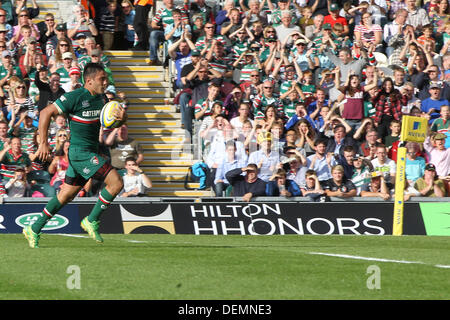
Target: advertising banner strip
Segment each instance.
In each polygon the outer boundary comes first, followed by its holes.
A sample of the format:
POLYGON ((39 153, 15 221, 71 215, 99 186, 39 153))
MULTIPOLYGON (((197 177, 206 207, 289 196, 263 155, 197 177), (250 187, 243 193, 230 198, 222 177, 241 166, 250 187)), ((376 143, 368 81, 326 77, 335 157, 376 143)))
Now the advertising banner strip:
MULTIPOLYGON (((100 226, 100 233, 109 234, 180 234, 203 235, 301 235, 305 234, 320 235, 393 235, 392 213, 394 209, 394 202, 338 202, 320 203, 306 202, 298 203, 257 202, 250 203, 231 202, 215 203, 159 203, 145 205, 120 203, 111 205, 102 218, 100 226)), ((438 234, 447 235, 449 221, 445 219, 449 215, 444 203, 435 203, 425 204, 422 214, 418 203, 407 202, 404 206, 403 234, 414 235, 438 234), (425 231, 424 220, 426 221, 427 232, 425 231)), ((23 226, 33 223, 41 213, 45 204, 34 205, 12 204, 2 204, 0 208, 0 233, 21 233, 23 226)), ((74 234, 81 234, 80 221, 91 212, 93 204, 69 204, 63 208, 45 228, 43 233, 74 234)))

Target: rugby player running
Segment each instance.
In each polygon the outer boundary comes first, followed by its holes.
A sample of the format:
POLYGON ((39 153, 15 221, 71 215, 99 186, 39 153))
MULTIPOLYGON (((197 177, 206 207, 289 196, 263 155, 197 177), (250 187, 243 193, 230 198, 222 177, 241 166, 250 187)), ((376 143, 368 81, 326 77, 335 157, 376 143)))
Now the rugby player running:
MULTIPOLYGON (((68 117, 71 135, 69 153, 68 152, 69 164, 61 191, 49 201, 38 219, 30 226, 24 227, 23 232, 31 248, 38 248, 41 230, 50 219, 65 205, 74 199, 77 194, 90 178, 104 181, 106 185, 100 192, 99 198, 89 215, 82 220, 81 226, 96 242, 104 242, 98 231, 100 215, 111 203, 123 187, 123 181, 119 174, 103 156, 99 154, 99 136, 100 124, 99 117, 102 109, 106 102, 104 98, 104 92, 108 84, 107 75, 102 66, 96 63, 88 63, 85 68, 83 74, 84 86, 71 92, 65 94, 41 111, 38 128, 39 132, 39 145, 37 153, 39 159, 46 162, 51 156, 48 140, 48 130, 52 116, 64 114, 68 117)), ((122 122, 126 120, 126 112, 122 107, 115 115, 115 119, 122 122)))

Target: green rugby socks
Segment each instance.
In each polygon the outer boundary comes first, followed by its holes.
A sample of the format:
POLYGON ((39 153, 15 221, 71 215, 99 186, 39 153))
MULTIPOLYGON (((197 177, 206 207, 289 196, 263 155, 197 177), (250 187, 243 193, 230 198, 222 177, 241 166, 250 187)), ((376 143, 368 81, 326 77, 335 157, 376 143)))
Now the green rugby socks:
POLYGON ((101 190, 98 201, 97 202, 88 217, 88 222, 98 221, 100 216, 103 211, 107 209, 115 197, 110 194, 105 187, 101 190))
POLYGON ((35 233, 39 233, 43 227, 44 227, 48 220, 50 220, 63 206, 59 201, 57 197, 58 196, 54 196, 48 203, 42 212, 40 217, 32 224, 31 228, 35 233))

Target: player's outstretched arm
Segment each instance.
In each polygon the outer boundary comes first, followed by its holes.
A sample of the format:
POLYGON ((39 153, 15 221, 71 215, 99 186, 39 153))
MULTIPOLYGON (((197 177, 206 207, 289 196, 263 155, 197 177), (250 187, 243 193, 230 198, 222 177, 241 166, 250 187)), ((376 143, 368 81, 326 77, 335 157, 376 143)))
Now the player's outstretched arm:
POLYGON ((40 117, 38 126, 39 138, 39 146, 37 151, 35 155, 42 161, 47 161, 50 157, 50 149, 48 141, 48 131, 50 123, 52 116, 56 116, 59 112, 54 104, 50 104, 40 112, 40 117))

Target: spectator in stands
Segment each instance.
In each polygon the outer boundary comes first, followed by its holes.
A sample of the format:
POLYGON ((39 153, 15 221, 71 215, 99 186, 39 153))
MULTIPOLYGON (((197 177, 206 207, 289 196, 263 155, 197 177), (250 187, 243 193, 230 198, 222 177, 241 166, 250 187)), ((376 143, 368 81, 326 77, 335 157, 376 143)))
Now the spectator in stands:
POLYGON ((342 47, 339 52, 339 56, 337 56, 328 49, 323 53, 339 68, 340 72, 340 79, 341 83, 345 83, 345 82, 351 69, 356 76, 361 76, 361 73, 364 66, 368 61, 366 58, 361 58, 355 61, 352 57, 352 53, 350 49, 346 47, 342 47))
MULTIPOLYGON (((346 146, 352 146, 357 153, 361 153, 358 146, 357 142, 353 139, 352 134, 346 133, 346 128, 343 124, 339 124, 334 126, 333 130, 334 136, 327 139, 327 143, 326 152, 330 153, 334 153, 335 155, 339 155, 344 156, 344 150, 346 146)), ((322 136, 323 138, 323 133, 322 136)))
POLYGON ((21 79, 23 78, 23 76, 21 72, 19 67, 13 65, 12 56, 10 52, 6 50, 4 50, 1 54, 1 61, 2 63, 0 67, 0 86, 2 87, 9 81, 12 76, 15 76, 21 79))
POLYGON ((107 7, 100 11, 98 15, 99 19, 98 29, 102 39, 103 46, 103 50, 110 50, 113 48, 114 38, 114 33, 120 31, 118 30, 119 20, 119 16, 115 14, 117 7, 117 0, 107 0, 107 7))
POLYGON ((427 197, 443 197, 446 195, 445 186, 443 180, 439 179, 438 175, 436 172, 436 167, 433 163, 428 163, 425 168, 424 176, 415 181, 414 187, 422 196, 427 197))
POLYGON ((76 66, 71 66, 68 73, 70 80, 63 84, 62 85, 62 89, 66 92, 70 92, 81 87, 82 86, 81 79, 81 72, 80 68, 76 66))
POLYGON ((9 197, 15 198, 18 197, 22 197, 26 196, 26 193, 29 187, 26 177, 26 173, 23 167, 19 167, 15 170, 14 177, 10 179, 6 182, 6 183, 4 187, 6 189, 8 198, 9 197))
POLYGON ((28 28, 29 28, 30 33, 29 31, 28 36, 33 36, 37 39, 41 38, 40 37, 39 30, 37 26, 33 23, 27 10, 25 9, 19 11, 17 25, 14 26, 13 29, 12 41, 16 44, 20 43, 23 38, 23 34, 22 29, 23 27, 28 28))
MULTIPOLYGON (((152 20, 151 24, 152 30, 150 34, 149 44, 150 48, 150 58, 149 65, 154 65, 158 64, 157 53, 160 42, 161 44, 164 40, 164 31, 169 25, 173 24, 172 10, 175 9, 173 0, 163 0, 163 5, 156 13, 152 20)), ((182 20, 184 23, 188 22, 188 18, 182 9, 182 20)))
POLYGON ((401 120, 402 115, 401 110, 402 110, 402 106, 407 104, 407 96, 402 94, 396 89, 394 88, 394 84, 391 78, 385 78, 383 82, 382 87, 380 91, 373 101, 376 109, 375 119, 375 125, 377 128, 378 134, 381 139, 389 135, 389 127, 392 120, 401 120))
POLYGON ((323 202, 326 200, 325 191, 324 191, 320 182, 314 170, 307 170, 305 174, 305 182, 303 186, 301 186, 302 195, 305 197, 308 196, 312 202, 323 202))
POLYGON ((14 82, 9 85, 11 86, 10 93, 6 103, 8 106, 8 114, 7 118, 11 121, 13 109, 16 115, 17 115, 23 112, 27 112, 27 114, 31 117, 33 121, 33 125, 37 127, 38 123, 38 108, 33 98, 28 95, 26 83, 22 80, 18 78, 12 79, 17 81, 9 81, 14 82))
POLYGON ((366 183, 361 187, 361 191, 360 193, 361 197, 380 197, 381 199, 386 200, 390 199, 390 191, 385 183, 383 175, 379 172, 373 172, 372 174, 370 183, 366 183))
MULTIPOLYGON (((135 31, 137 39, 135 46, 134 45, 133 50, 148 50, 149 33, 148 22, 148 18, 150 10, 153 5, 153 0, 140 0, 135 3, 136 7, 135 8, 135 15, 133 23, 133 28, 135 31)), ((152 24, 152 30, 154 27, 153 22, 152 24)), ((122 5, 124 2, 122 0, 122 5)))
MULTIPOLYGON (((58 192, 65 179, 66 172, 69 166, 68 152, 70 144, 69 140, 64 140, 62 147, 57 149, 55 153, 55 156, 49 166, 48 171, 52 176, 50 181, 50 185, 58 192)), ((57 133, 62 135, 65 133, 62 130, 57 133)))
POLYGON ((217 82, 213 82, 208 85, 207 91, 207 96, 196 101, 194 108, 194 114, 196 120, 203 120, 207 116, 211 115, 212 111, 212 107, 218 100, 220 92, 220 87, 217 82))
POLYGON ((265 195, 266 188, 266 184, 263 180, 258 177, 258 169, 257 165, 253 163, 249 163, 246 167, 238 168, 230 170, 226 174, 226 178, 230 183, 232 187, 232 195, 235 197, 242 197, 242 200, 248 202, 254 197, 263 196, 265 195), (245 175, 241 174, 245 173, 245 175))
POLYGON ((0 158, 1 168, 0 172, 2 176, 3 183, 5 183, 15 176, 15 172, 18 167, 24 167, 26 173, 30 172, 31 168, 31 161, 28 155, 22 151, 22 148, 20 138, 16 137, 11 139, 11 145, 5 145, 2 151, 0 151, 0 158))
POLYGON ((320 181, 325 181, 331 178, 331 167, 336 164, 336 160, 332 153, 326 153, 327 144, 327 140, 323 139, 317 139, 315 142, 315 147, 316 153, 307 157, 307 161, 306 166, 310 169, 315 171, 320 181))
POLYGON ((120 170, 125 168, 125 161, 127 157, 135 157, 137 165, 141 164, 144 159, 144 156, 142 146, 133 138, 128 135, 128 126, 125 124, 120 127, 112 130, 109 134, 105 141, 105 145, 110 147, 111 161, 112 166, 120 170))
POLYGON ((53 55, 49 58, 48 65, 48 67, 51 73, 56 72, 56 70, 64 66, 63 58, 62 57, 64 53, 71 53, 72 55, 72 60, 75 55, 73 48, 69 39, 64 37, 65 38, 60 38, 58 39, 58 43, 53 55))
POLYGON ((313 18, 313 24, 305 27, 305 35, 307 38, 311 40, 316 37, 321 35, 322 33, 322 29, 324 18, 325 17, 321 14, 316 14, 313 18))
POLYGON ((72 67, 74 58, 73 54, 70 52, 66 52, 62 54, 63 65, 54 72, 58 73, 60 76, 60 83, 63 84, 67 83, 71 81, 70 79, 69 72, 72 67))
POLYGON ((283 169, 278 169, 270 178, 266 185, 266 195, 269 196, 294 197, 302 195, 300 188, 294 180, 287 179, 286 175, 286 171, 283 169))
POLYGON ((438 65, 433 64, 430 65, 424 70, 420 72, 416 75, 414 85, 420 90, 417 95, 418 98, 423 101, 431 96, 431 85, 437 85, 441 89, 439 99, 445 99, 450 101, 450 87, 448 83, 441 81, 440 74, 441 76, 441 71, 438 65))
POLYGON ((47 65, 47 57, 41 52, 43 51, 37 49, 37 43, 35 37, 30 37, 27 41, 25 52, 19 57, 19 65, 22 74, 24 78, 32 78, 37 69, 37 65, 47 65))
POLYGON ((405 146, 407 150, 406 155, 405 174, 409 184, 413 185, 415 181, 419 178, 423 176, 425 168, 426 162, 424 158, 417 155, 420 151, 420 145, 415 142, 408 142, 405 146))
POLYGON ((446 145, 450 142, 449 138, 450 130, 450 106, 446 105, 442 105, 444 106, 441 106, 440 115, 441 115, 439 118, 435 119, 431 126, 431 130, 432 132, 436 132, 443 133, 447 135, 446 141, 446 145))
POLYGON ((447 179, 450 174, 450 148, 445 148, 445 143, 446 135, 442 133, 438 133, 427 137, 423 145, 430 163, 434 165, 436 172, 438 176, 447 179))
POLYGON ((168 52, 171 59, 175 62, 176 74, 176 78, 175 85, 177 89, 183 89, 184 85, 181 79, 184 76, 186 76, 186 74, 183 75, 183 69, 185 65, 191 64, 192 60, 191 58, 192 52, 195 48, 195 46, 189 38, 190 37, 186 37, 186 33, 182 33, 181 37, 169 47, 168 52))
POLYGON ((344 173, 344 168, 340 165, 336 165, 332 167, 331 172, 332 178, 328 180, 323 183, 323 189, 325 190, 325 194, 330 197, 350 198, 356 196, 357 192, 356 188, 352 181, 345 178, 344 173))
POLYGON ((449 101, 446 99, 440 99, 442 87, 439 83, 430 83, 429 89, 430 97, 422 101, 421 111, 426 114, 430 124, 432 124, 435 119, 439 118, 439 114, 441 106, 447 105, 446 106, 450 105, 449 101))
POLYGON ((351 180, 357 189, 357 195, 359 196, 363 185, 370 182, 371 171, 373 171, 373 167, 370 161, 366 159, 360 154, 356 154, 353 159, 353 174, 351 180))
POLYGON ((257 140, 260 150, 250 153, 248 163, 253 163, 257 164, 259 172, 259 178, 266 182, 269 180, 275 170, 277 165, 280 161, 280 156, 279 152, 272 150, 272 146, 273 138, 271 132, 262 132, 257 136, 257 140))
POLYGON ((125 160, 125 165, 126 173, 127 174, 123 175, 124 187, 121 194, 118 196, 123 197, 127 197, 146 196, 145 191, 152 187, 152 183, 150 179, 143 171, 139 166, 135 158, 131 157, 127 157, 125 160))
POLYGON ((386 148, 384 144, 378 144, 376 148, 376 158, 371 161, 374 171, 382 172, 385 182, 390 191, 394 187, 396 170, 396 163, 392 160, 387 157, 387 152, 386 148))
MULTIPOLYGON (((223 6, 222 10, 219 10, 215 18, 215 20, 217 27, 217 33, 221 33, 221 29, 223 24, 226 22, 230 21, 230 17, 231 11, 235 6, 234 0, 225 0, 223 4, 223 6)), ((194 23, 194 21, 191 22, 194 23)))
MULTIPOLYGON (((136 15, 136 11, 132 4, 130 0, 122 0, 121 4, 123 23, 123 30, 124 38, 120 40, 122 40, 123 46, 120 46, 126 49, 134 48, 133 47, 135 41, 135 37, 137 37, 137 33, 135 32, 134 23, 136 15)), ((146 43, 148 38, 148 28, 147 30, 147 36, 141 38, 144 39, 143 43, 146 43)), ((143 7, 137 4, 135 9, 142 9, 136 7, 143 7)), ((146 18, 148 21, 148 12, 146 18)), ((134 50, 138 50, 135 47, 134 50)), ((147 27, 149 26, 144 26, 147 27)))
POLYGON ((48 105, 52 103, 58 99, 65 91, 61 88, 60 83, 60 75, 56 72, 51 74, 48 82, 42 81, 42 77, 48 73, 48 68, 44 66, 41 66, 36 74, 35 83, 39 91, 38 111, 40 111, 48 105))
POLYGON ((89 37, 91 36, 95 37, 98 35, 98 31, 92 18, 90 18, 89 13, 83 6, 78 4, 73 6, 72 11, 73 15, 67 23, 67 34, 68 38, 72 39, 72 45, 75 49, 77 46, 77 42, 76 44, 75 38, 78 33, 82 33, 89 37))
MULTIPOLYGON (((46 54, 47 46, 47 42, 51 40, 51 38, 55 37, 56 39, 56 25, 54 14, 50 12, 45 15, 44 20, 45 21, 40 22, 37 24, 39 31, 40 36, 39 41, 40 46, 44 54, 46 54)), ((1 24, 1 19, 0 22, 1 24)))
POLYGON ((6 9, 0 8, 0 25, 3 25, 5 31, 1 31, 1 32, 5 32, 6 41, 8 41, 11 39, 13 31, 12 32, 13 28, 12 25, 8 23, 6 19, 7 13, 6 9))
POLYGON ((230 186, 230 182, 226 179, 226 173, 234 169, 246 167, 247 163, 246 159, 239 158, 236 154, 236 144, 232 141, 228 141, 226 144, 226 155, 221 163, 217 167, 214 179, 214 189, 216 197, 222 197, 224 193, 226 194, 230 194, 228 190, 230 186))

